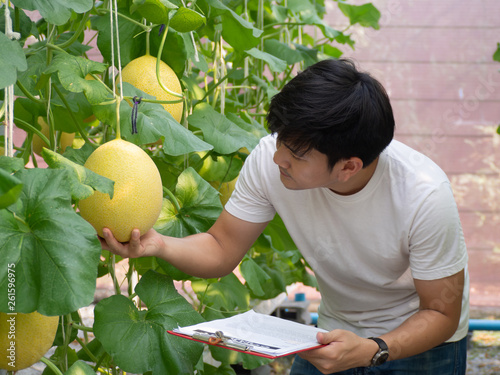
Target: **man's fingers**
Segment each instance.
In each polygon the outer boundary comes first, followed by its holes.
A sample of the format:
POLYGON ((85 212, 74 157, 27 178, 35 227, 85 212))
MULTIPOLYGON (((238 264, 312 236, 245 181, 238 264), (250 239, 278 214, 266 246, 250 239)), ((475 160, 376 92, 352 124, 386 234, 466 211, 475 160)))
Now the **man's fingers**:
POLYGON ((111 252, 124 258, 127 258, 128 256, 127 252, 123 244, 120 243, 113 235, 110 229, 106 228, 103 228, 103 236, 105 241, 107 245, 107 249, 111 251, 111 252))
POLYGON ((341 330, 331 330, 333 331, 325 332, 319 332, 317 335, 317 339, 320 344, 328 344, 335 341, 339 341, 341 333, 341 330))
POLYGON ((99 236, 98 237, 98 238, 101 244, 102 249, 107 250, 109 250, 110 249, 108 244, 107 243, 105 239, 99 236))

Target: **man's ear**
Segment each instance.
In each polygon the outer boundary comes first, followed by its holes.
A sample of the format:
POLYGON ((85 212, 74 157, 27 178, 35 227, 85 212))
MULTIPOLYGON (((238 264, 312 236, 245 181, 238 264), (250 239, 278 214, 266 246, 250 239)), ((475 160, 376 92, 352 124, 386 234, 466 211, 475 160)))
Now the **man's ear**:
POLYGON ((363 163, 361 159, 357 157, 352 157, 348 159, 346 159, 341 161, 342 165, 342 167, 339 173, 339 179, 343 182, 345 182, 358 173, 363 167, 363 163))

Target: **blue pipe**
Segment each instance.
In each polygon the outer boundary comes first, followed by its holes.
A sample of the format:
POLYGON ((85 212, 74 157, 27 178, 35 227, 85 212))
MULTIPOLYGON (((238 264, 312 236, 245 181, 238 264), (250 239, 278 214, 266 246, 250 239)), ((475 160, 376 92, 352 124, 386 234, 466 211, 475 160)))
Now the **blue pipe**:
POLYGON ((318 320, 318 313, 312 312, 311 313, 311 324, 316 325, 318 320))
MULTIPOLYGON (((500 331, 500 320, 478 319, 469 319, 469 331, 481 330, 488 331, 500 331)), ((312 312, 311 315, 311 324, 317 324, 318 318, 318 313, 312 312)))
POLYGON ((469 322, 469 329, 470 331, 477 330, 496 331, 500 331, 500 320, 477 319, 476 319, 470 319, 469 322))

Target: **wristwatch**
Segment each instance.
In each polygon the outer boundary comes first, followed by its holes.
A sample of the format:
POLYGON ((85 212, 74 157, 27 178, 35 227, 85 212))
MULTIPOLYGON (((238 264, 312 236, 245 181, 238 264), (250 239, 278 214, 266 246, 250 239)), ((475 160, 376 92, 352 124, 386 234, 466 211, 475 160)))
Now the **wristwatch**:
POLYGON ((371 361, 371 365, 370 367, 378 366, 384 364, 387 360, 389 356, 389 352, 387 344, 381 339, 376 337, 370 337, 369 339, 373 340, 378 344, 379 348, 379 349, 375 354, 371 361))

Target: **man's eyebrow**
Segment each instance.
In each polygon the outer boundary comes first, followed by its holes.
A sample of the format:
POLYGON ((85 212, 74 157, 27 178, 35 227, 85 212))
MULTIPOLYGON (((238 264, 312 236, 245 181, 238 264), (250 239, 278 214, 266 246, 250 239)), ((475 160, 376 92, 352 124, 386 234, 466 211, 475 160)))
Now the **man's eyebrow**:
POLYGON ((302 151, 302 150, 298 148, 296 149, 292 148, 291 146, 284 142, 283 141, 283 145, 288 149, 295 155, 298 157, 302 157, 306 155, 307 153, 307 149, 306 151, 302 151))

